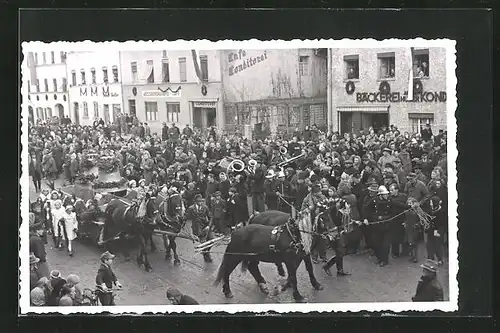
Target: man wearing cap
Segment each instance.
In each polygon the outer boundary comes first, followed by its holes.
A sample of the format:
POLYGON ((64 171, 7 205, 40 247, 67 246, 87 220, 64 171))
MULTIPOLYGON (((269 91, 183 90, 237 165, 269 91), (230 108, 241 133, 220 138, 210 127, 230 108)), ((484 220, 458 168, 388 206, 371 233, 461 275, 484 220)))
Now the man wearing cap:
POLYGON ((249 179, 251 180, 251 186, 252 204, 253 212, 264 212, 266 208, 265 207, 265 198, 264 194, 265 192, 264 185, 265 177, 265 173, 262 167, 262 162, 261 158, 257 157, 256 158, 257 165, 255 167, 255 172, 249 175, 249 179))
MULTIPOLYGON (((369 185, 367 189, 368 191, 367 195, 364 196, 361 213, 361 215, 366 221, 372 218, 371 213, 373 209, 374 205, 376 205, 377 196, 379 187, 376 181, 373 178, 368 181, 369 185)), ((373 234, 371 228, 368 226, 364 225, 361 227, 367 249, 370 249, 374 250, 373 234)))
POLYGON ((247 208, 246 196, 239 193, 235 187, 231 187, 229 191, 229 197, 226 201, 226 227, 230 228, 235 226, 242 222, 246 222, 249 218, 247 208))
POLYGON ((113 295, 109 290, 115 286, 119 289, 122 289, 122 286, 118 280, 111 267, 112 264, 115 257, 116 256, 106 250, 100 257, 101 264, 98 270, 95 281, 97 286, 101 288, 105 292, 100 292, 98 295, 100 301, 103 306, 108 306, 115 305, 113 295))
POLYGON ((434 260, 427 259, 423 265, 420 266, 423 268, 423 273, 418 283, 416 290, 415 296, 411 297, 413 302, 427 302, 444 301, 444 296, 443 289, 440 283, 437 279, 437 264, 434 260))
POLYGON ((322 194, 321 189, 321 185, 319 182, 315 182, 311 187, 310 193, 306 196, 302 203, 302 205, 300 211, 305 210, 303 209, 308 209, 314 212, 316 207, 318 203, 323 201, 327 198, 322 194))
POLYGON ((222 195, 221 191, 216 191, 211 198, 210 213, 212 219, 211 223, 214 227, 214 231, 218 233, 226 233, 224 222, 224 212, 226 208, 225 206, 226 202, 222 199, 222 195))
POLYGON ((190 296, 182 294, 178 289, 172 288, 168 288, 166 292, 166 296, 169 301, 174 305, 197 305, 199 304, 195 299, 190 296))
MULTIPOLYGON (((198 237, 200 242, 203 243, 214 238, 212 230, 211 218, 210 214, 209 209, 204 203, 204 201, 201 195, 197 194, 195 197, 195 204, 189 207, 186 211, 186 218, 188 222, 191 221, 191 227, 194 235, 198 237)), ((205 262, 213 262, 209 253, 210 247, 202 252, 205 262)))
POLYGON ((47 256, 44 242, 41 237, 44 232, 42 225, 35 225, 32 227, 30 227, 30 233, 29 244, 30 252, 38 259, 37 264, 37 270, 41 277, 42 276, 49 277, 49 270, 46 259, 47 256))
POLYGON ((429 179, 428 178, 422 171, 422 162, 420 161, 418 161, 415 165, 413 169, 415 174, 416 174, 416 179, 420 181, 425 185, 429 183, 429 179))

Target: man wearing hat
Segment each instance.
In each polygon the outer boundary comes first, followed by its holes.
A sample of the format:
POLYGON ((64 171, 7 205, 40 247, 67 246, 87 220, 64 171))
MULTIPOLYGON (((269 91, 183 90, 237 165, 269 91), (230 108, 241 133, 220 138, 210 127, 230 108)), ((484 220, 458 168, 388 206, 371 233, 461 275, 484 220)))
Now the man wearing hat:
POLYGON ((46 254, 45 243, 42 238, 44 231, 42 225, 35 225, 30 228, 30 232, 29 245, 30 251, 34 256, 37 260, 36 264, 38 273, 41 275, 39 276, 49 277, 49 270, 46 259, 46 254))
MULTIPOLYGON (((377 199, 378 190, 379 186, 373 178, 368 180, 369 185, 367 189, 368 191, 367 195, 364 198, 361 211, 361 215, 365 222, 372 218, 371 214, 372 208, 376 205, 377 199)), ((361 228, 364 238, 367 249, 375 250, 374 243, 374 239, 372 229, 368 226, 365 225, 361 228)))
POLYGON ((300 211, 303 202, 306 196, 308 195, 309 191, 306 181, 308 179, 309 175, 306 171, 300 171, 297 177, 296 195, 295 202, 295 207, 297 211, 300 211))
POLYGON ((314 212, 316 208, 318 203, 323 201, 327 199, 326 198, 321 191, 321 185, 319 181, 313 183, 311 187, 310 193, 306 196, 302 203, 302 205, 300 211, 305 210, 303 209, 308 209, 314 212))
MULTIPOLYGON (((210 213, 208 207, 204 204, 204 200, 200 194, 195 195, 195 203, 186 210, 186 218, 189 223, 190 220, 192 229, 194 235, 198 237, 200 242, 203 243, 214 238, 212 230, 211 218, 210 213)), ((213 262, 209 253, 210 247, 202 252, 205 262, 213 262)))
POLYGON ((31 253, 29 258, 30 276, 30 290, 33 290, 37 285, 39 280, 42 276, 38 270, 38 269, 37 265, 40 260, 40 259, 36 257, 33 253, 31 253))
POLYGON ((218 233, 226 233, 227 231, 224 224, 224 214, 226 207, 226 202, 222 199, 222 195, 221 191, 217 191, 211 196, 210 214, 212 219, 211 223, 214 227, 214 231, 218 233))
POLYGON ((174 305, 195 305, 199 304, 195 299, 190 296, 182 294, 178 289, 174 288, 168 288, 166 292, 166 296, 169 301, 174 305))
POLYGON ((413 168, 413 170, 416 175, 416 179, 420 181, 424 184, 428 184, 429 180, 427 176, 422 172, 422 162, 419 160, 415 165, 413 168))
POLYGON ((423 273, 418 283, 415 296, 411 297, 413 302, 427 302, 444 301, 444 296, 443 289, 440 283, 437 279, 437 269, 438 265, 434 260, 427 259, 423 265, 420 266, 423 268, 423 273))
POLYGON ((384 167, 387 164, 393 164, 394 158, 395 158, 392 154, 391 148, 385 147, 382 152, 383 154, 384 155, 380 157, 377 164, 382 171, 384 167))
POLYGON ((115 286, 119 289, 122 289, 122 285, 121 285, 113 271, 111 266, 115 257, 115 255, 106 250, 100 257, 101 263, 97 273, 95 281, 97 286, 98 286, 105 292, 100 292, 98 295, 100 301, 103 306, 108 306, 115 305, 114 300, 113 294, 107 291, 115 286))

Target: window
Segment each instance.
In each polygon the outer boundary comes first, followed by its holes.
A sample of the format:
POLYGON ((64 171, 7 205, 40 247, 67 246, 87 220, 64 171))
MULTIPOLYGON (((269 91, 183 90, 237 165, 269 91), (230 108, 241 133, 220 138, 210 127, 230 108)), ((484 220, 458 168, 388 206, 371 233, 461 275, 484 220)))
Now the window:
POLYGON ((62 87, 64 93, 65 92, 67 91, 67 80, 66 78, 62 78, 63 83, 62 87))
POLYGON ((76 74, 75 70, 72 70, 72 86, 76 86, 76 74))
POLYGON ((57 86, 57 79, 54 78, 53 81, 53 91, 56 92, 58 91, 57 86))
POLYGON ((131 100, 133 99, 129 100, 128 101, 129 107, 129 111, 130 115, 135 116, 136 114, 136 104, 135 100, 131 100))
POLYGON ((102 69, 103 73, 103 81, 104 83, 108 83, 108 72, 107 67, 103 67, 102 69))
POLYGON ((52 50, 51 55, 51 63, 54 64, 55 62, 55 54, 52 50))
POLYGON ((44 111, 43 108, 39 107, 37 107, 36 110, 37 118, 43 120, 45 119, 44 115, 44 111))
POLYGON ((430 50, 427 49, 423 50, 415 50, 413 54, 413 69, 414 77, 417 78, 428 78, 429 76, 429 51, 430 50))
POLYGON ((91 79, 92 84, 96 84, 96 75, 95 68, 91 68, 91 79))
POLYGON ((94 118, 98 119, 99 117, 99 107, 97 102, 93 102, 94 110, 94 118))
POLYGON ((34 57, 35 63, 36 65, 40 64, 38 62, 38 53, 35 53, 34 55, 35 59, 34 57))
POLYGON ((344 56, 345 74, 345 78, 349 80, 354 79, 359 79, 359 56, 357 55, 350 55, 348 56, 344 56))
POLYGON ((52 117, 52 109, 50 107, 46 107, 48 108, 45 108, 45 118, 47 119, 51 119, 52 117))
POLYGON ((154 83, 154 65, 153 60, 147 60, 147 64, 148 72, 150 69, 149 76, 147 78, 147 83, 154 83))
POLYGON ((43 64, 46 64, 46 54, 47 53, 43 52, 42 53, 43 64))
POLYGON ((379 72, 379 79, 395 78, 395 57, 394 53, 385 53, 383 54, 379 54, 378 56, 379 72))
POLYGON ((166 103, 167 111, 167 122, 173 122, 178 123, 179 121, 180 107, 180 103, 166 103))
POLYGON ((118 81, 118 70, 117 66, 113 66, 112 69, 113 78, 113 82, 117 83, 118 81))
POLYGON ((44 79, 44 86, 45 90, 43 91, 47 92, 49 91, 48 84, 48 79, 44 79))
POLYGON ((168 59, 164 59, 166 58, 162 59, 162 82, 166 83, 170 82, 169 73, 169 64, 168 59))
POLYGON ((309 56, 299 56, 299 75, 302 76, 308 76, 309 74, 309 56))
POLYGON ((132 81, 133 82, 137 82, 138 80, 137 63, 138 62, 131 62, 130 67, 131 65, 132 81))
POLYGON ((40 83, 39 79, 36 79, 36 91, 39 92, 40 92, 40 83))
POLYGON ((104 116, 104 122, 107 123, 109 122, 109 104, 103 104, 104 116))
POLYGON ((432 128, 434 121, 434 115, 431 113, 409 113, 408 118, 409 116, 411 131, 413 133, 420 133, 422 128, 423 129, 426 125, 428 122, 432 128))
POLYGON ((88 107, 87 102, 83 102, 83 116, 84 118, 88 118, 89 116, 88 111, 88 107))
POLYGON ((157 113, 158 115, 157 106, 157 102, 145 102, 145 109, 146 121, 156 121, 158 120, 157 113))
POLYGON ((208 81, 208 60, 206 55, 202 55, 201 57, 200 55, 200 61, 201 79, 203 81, 208 81))
POLYGON ((180 58, 179 59, 179 66, 180 82, 185 82, 187 81, 186 64, 186 58, 184 57, 180 58))
POLYGON ((27 86, 29 94, 31 91, 31 83, 28 79, 27 86))
POLYGON ((65 63, 66 61, 66 56, 65 52, 61 51, 60 53, 61 63, 65 63))
POLYGON ((82 85, 86 85, 86 79, 85 70, 83 69, 81 69, 81 83, 82 85))
POLYGON ((164 50, 162 52, 162 58, 167 58, 167 52, 168 51, 164 50))

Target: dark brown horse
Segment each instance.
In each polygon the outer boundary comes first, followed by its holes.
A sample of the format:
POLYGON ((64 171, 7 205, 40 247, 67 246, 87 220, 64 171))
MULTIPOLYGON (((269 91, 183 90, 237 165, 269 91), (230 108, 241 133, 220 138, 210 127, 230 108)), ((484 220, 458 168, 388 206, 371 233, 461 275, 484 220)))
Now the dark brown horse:
MULTIPOLYGON (((119 199, 114 199, 109 202, 106 208, 106 212, 108 216, 105 227, 105 232, 106 238, 116 236, 125 241, 131 241, 129 244, 133 246, 138 246, 138 254, 136 259, 139 266, 144 265, 145 271, 151 271, 152 269, 148 259, 146 248, 146 243, 151 237, 156 224, 157 212, 154 206, 153 200, 146 196, 145 201, 140 204, 145 204, 146 212, 144 216, 138 217, 140 205, 136 203, 129 205, 119 199)), ((127 258, 127 248, 125 245, 124 253, 127 258)))
MULTIPOLYGON (((307 210, 299 213, 297 219, 290 219, 288 214, 282 215, 275 212, 271 215, 287 216, 285 224, 276 227, 258 224, 250 224, 235 230, 227 247, 214 284, 218 285, 223 279, 223 292, 228 299, 233 297, 229 283, 229 277, 238 264, 242 261, 242 271, 248 269, 258 284, 262 292, 268 293, 265 279, 261 275, 258 265, 260 261, 277 264, 285 263, 288 273, 288 280, 282 287, 282 292, 291 285, 294 289, 293 294, 294 299, 298 301, 303 300, 303 296, 298 292, 296 272, 300 263, 305 260, 311 283, 315 290, 322 290, 323 288, 314 275, 312 263, 310 257, 313 229, 310 212, 307 210)), ((270 214, 266 212, 260 214, 255 217, 265 214, 270 214)))

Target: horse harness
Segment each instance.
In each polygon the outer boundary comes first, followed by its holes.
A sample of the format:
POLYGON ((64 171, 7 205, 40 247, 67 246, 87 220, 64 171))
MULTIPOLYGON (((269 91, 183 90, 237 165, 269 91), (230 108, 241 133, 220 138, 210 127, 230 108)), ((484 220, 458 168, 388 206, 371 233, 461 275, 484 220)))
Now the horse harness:
POLYGON ((268 246, 271 252, 280 252, 276 248, 276 244, 277 244, 282 234, 285 230, 289 233, 292 240, 289 245, 284 251, 285 252, 290 249, 297 254, 303 249, 303 245, 301 241, 295 235, 292 229, 297 229, 294 223, 294 220, 290 218, 284 225, 277 226, 272 229, 271 234, 271 240, 272 244, 268 246))

